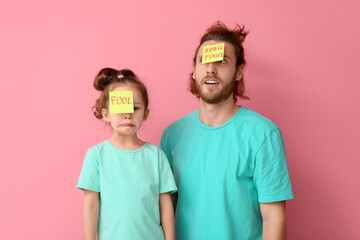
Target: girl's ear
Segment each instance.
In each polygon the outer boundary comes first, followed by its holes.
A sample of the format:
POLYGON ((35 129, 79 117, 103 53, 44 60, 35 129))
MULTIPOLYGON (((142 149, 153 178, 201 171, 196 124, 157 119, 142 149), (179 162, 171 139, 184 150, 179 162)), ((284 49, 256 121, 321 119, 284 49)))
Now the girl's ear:
POLYGON ((147 119, 149 115, 149 109, 147 109, 144 114, 144 116, 143 121, 147 120, 147 119))
POLYGON ((107 122, 110 122, 110 115, 107 109, 103 108, 101 112, 102 115, 104 120, 107 122))

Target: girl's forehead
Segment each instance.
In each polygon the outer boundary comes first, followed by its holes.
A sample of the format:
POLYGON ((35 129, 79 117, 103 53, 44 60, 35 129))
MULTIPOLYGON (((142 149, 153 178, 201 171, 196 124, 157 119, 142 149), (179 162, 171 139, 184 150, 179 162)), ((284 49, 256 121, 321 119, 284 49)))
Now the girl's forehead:
POLYGON ((140 93, 140 92, 137 87, 133 84, 131 84, 125 83, 127 84, 116 84, 111 91, 133 91, 135 95, 135 92, 140 93))
POLYGON ((111 91, 132 91, 133 93, 134 102, 135 101, 142 101, 142 96, 141 92, 134 84, 128 83, 123 83, 119 84, 116 84, 111 91))

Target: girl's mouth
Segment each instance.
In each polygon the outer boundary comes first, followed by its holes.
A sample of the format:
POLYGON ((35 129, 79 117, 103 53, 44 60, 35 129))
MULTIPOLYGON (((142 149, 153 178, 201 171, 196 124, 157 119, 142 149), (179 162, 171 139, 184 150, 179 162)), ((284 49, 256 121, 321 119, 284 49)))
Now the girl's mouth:
POLYGON ((134 127, 134 125, 132 124, 120 124, 121 127, 134 127))

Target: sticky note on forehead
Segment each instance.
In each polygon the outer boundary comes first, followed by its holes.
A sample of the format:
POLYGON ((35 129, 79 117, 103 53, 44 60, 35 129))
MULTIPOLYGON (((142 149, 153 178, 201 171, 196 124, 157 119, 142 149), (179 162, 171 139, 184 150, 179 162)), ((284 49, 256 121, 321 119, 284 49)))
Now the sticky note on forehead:
POLYGON ((219 61, 222 61, 224 57, 224 43, 220 43, 218 44, 206 46, 203 46, 202 63, 207 63, 219 61))
POLYGON ((132 113, 134 112, 133 101, 133 92, 131 91, 110 91, 109 94, 109 106, 110 112, 111 114, 118 113, 132 113))

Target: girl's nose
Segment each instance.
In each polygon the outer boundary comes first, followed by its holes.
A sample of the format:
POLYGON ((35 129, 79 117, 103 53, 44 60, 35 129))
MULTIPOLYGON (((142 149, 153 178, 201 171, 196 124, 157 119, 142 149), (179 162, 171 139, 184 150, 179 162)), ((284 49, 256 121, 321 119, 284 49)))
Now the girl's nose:
POLYGON ((132 114, 130 113, 126 113, 125 115, 125 119, 132 119, 132 114))

